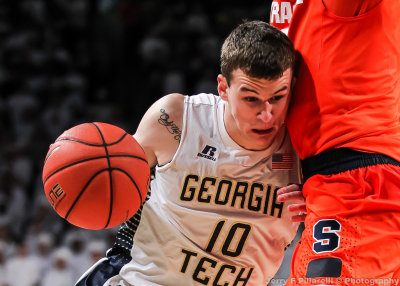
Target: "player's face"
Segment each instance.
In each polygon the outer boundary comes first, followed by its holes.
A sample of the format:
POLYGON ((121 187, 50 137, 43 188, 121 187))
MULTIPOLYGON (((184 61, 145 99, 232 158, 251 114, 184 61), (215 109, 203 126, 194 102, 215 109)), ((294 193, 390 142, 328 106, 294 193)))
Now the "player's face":
POLYGON ((281 127, 284 123, 289 104, 291 92, 292 74, 292 69, 287 69, 280 78, 272 80, 262 79, 249 77, 242 70, 238 69, 232 73, 230 87, 227 83, 226 78, 221 75, 218 76, 218 91, 222 99, 227 102, 225 109, 224 118, 225 126, 228 133, 234 141, 244 148, 251 150, 262 150, 268 148, 272 143, 281 127))

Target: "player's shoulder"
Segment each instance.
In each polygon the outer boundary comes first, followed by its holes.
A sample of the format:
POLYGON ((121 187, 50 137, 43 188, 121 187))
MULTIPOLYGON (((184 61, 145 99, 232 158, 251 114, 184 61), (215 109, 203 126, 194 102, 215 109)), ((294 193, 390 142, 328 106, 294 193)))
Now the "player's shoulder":
POLYGON ((183 109, 185 96, 181 94, 177 93, 172 93, 164 96, 159 99, 150 107, 145 116, 149 118, 158 122, 163 120, 167 121, 174 120, 175 123, 182 121, 183 109))
POLYGON ((171 159, 177 148, 181 139, 184 104, 184 95, 177 93, 173 93, 164 96, 156 101, 147 111, 143 117, 134 135, 135 138, 143 148, 149 160, 150 166, 154 166, 156 163, 163 164, 171 159))
POLYGON ((180 93, 171 93, 164 96, 159 100, 169 104, 176 104, 183 103, 185 97, 186 96, 180 93))
POLYGON ((161 106, 165 106, 165 108, 168 108, 172 113, 172 111, 180 113, 182 112, 185 97, 183 94, 177 93, 170 93, 172 94, 168 94, 159 99, 156 103, 161 106))

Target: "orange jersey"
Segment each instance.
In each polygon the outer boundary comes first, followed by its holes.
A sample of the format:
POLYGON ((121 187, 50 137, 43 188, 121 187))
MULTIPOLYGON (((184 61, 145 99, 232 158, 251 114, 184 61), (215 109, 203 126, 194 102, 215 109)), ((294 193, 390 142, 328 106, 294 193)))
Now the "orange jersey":
POLYGON ((297 82, 287 123, 293 144, 302 159, 312 156, 329 149, 343 147, 351 148, 359 151, 384 154, 400 161, 400 125, 399 121, 400 77, 400 22, 397 17, 400 12, 400 0, 384 0, 376 7, 364 14, 353 17, 341 17, 334 15, 327 10, 321 0, 274 0, 271 9, 270 22, 281 29, 289 27, 288 35, 292 40, 297 51, 302 55, 297 73, 297 82))

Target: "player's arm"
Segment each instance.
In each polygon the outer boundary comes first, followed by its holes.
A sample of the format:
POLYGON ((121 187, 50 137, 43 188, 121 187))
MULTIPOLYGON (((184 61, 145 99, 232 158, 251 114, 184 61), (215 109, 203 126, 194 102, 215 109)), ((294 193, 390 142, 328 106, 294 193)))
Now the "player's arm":
POLYGON ((289 212, 293 213, 291 220, 297 222, 304 222, 306 215, 306 207, 305 200, 303 196, 301 185, 295 184, 291 184, 279 189, 277 193, 278 197, 277 196, 278 201, 283 202, 289 201, 293 202, 287 207, 289 212))
POLYGON ((182 131, 182 123, 184 96, 180 94, 169 94, 156 101, 147 111, 143 117, 134 135, 134 137, 143 148, 148 160, 150 167, 154 167, 156 165, 163 165, 171 161, 179 145, 182 131))
POLYGON ((359 16, 369 11, 378 5, 378 4, 384 0, 350 0, 352 1, 346 0, 322 0, 327 10, 334 14, 338 16, 345 17, 359 16))

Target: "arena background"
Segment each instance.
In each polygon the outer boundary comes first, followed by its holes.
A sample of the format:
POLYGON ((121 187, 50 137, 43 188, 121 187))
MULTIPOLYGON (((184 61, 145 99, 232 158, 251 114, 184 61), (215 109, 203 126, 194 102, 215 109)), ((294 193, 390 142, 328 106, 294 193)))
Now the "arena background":
MULTIPOLYGON (((223 40, 234 27, 245 19, 252 20, 256 19, 268 21, 270 1, 234 1, 98 0, 22 0, 14 1, 0 0, 0 286, 55 286, 72 285, 68 277, 74 281, 112 245, 117 228, 98 231, 83 230, 71 225, 56 215, 43 193, 41 174, 44 159, 50 144, 65 130, 79 123, 97 121, 118 125, 130 133, 134 132, 141 117, 150 105, 161 96, 173 92, 192 94, 203 92, 216 93, 216 78, 219 71, 219 52, 223 40), (47 284, 49 273, 57 267, 65 276, 58 281, 53 275, 52 284, 47 284), (6 277, 14 277, 12 283, 6 284, 6 277)), ((289 264, 287 260, 279 277, 285 277, 289 264)))

